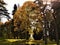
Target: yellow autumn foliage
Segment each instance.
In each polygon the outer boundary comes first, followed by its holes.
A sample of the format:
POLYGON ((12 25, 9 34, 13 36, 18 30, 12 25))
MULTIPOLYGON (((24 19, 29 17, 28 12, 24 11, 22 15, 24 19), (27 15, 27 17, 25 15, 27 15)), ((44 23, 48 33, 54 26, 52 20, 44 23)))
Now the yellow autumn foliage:
POLYGON ((38 19, 38 22, 40 23, 36 23, 35 25, 37 29, 38 27, 40 31, 41 30, 44 28, 42 28, 42 24, 41 21, 44 19, 41 17, 42 13, 41 15, 40 10, 37 6, 37 4, 36 4, 31 1, 28 1, 24 3, 23 6, 18 8, 14 16, 14 26, 18 27, 17 26, 19 25, 19 28, 23 30, 24 29, 28 30, 29 27, 30 29, 31 21, 28 19, 33 19, 34 20, 38 19), (19 23, 20 24, 18 24, 18 23, 19 23))

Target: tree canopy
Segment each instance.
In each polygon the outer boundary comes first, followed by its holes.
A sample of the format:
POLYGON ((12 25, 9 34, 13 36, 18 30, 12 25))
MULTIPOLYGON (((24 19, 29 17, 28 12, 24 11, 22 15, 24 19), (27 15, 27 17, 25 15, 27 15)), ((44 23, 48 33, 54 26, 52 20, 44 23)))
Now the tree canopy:
POLYGON ((16 12, 14 16, 14 26, 18 27, 23 30, 24 29, 32 28, 31 27, 31 25, 37 27, 35 28, 39 28, 36 30, 42 30, 42 18, 43 20, 41 12, 37 5, 37 4, 34 3, 30 1, 26 2, 25 2, 22 7, 19 7, 16 12), (32 24, 33 21, 34 24, 32 24))

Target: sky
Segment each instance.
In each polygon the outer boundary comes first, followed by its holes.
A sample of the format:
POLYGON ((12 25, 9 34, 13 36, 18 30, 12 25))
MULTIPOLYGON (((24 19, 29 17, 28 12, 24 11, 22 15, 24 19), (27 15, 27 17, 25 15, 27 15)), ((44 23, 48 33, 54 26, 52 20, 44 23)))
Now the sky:
MULTIPOLYGON (((8 5, 5 5, 6 8, 10 14, 9 14, 11 18, 13 18, 12 13, 14 4, 18 5, 19 3, 19 6, 22 6, 24 2, 29 1, 35 1, 33 0, 4 0, 4 2, 8 5)), ((7 20, 6 18, 2 18, 1 22, 5 23, 7 20)))
MULTIPOLYGON (((16 5, 20 4, 18 5, 22 6, 24 2, 29 1, 27 0, 5 0, 3 1, 7 3, 6 7, 9 11, 7 12, 11 13, 13 9, 14 4, 18 4, 16 5)), ((30 0, 30 1, 31 1, 32 0, 30 0)))

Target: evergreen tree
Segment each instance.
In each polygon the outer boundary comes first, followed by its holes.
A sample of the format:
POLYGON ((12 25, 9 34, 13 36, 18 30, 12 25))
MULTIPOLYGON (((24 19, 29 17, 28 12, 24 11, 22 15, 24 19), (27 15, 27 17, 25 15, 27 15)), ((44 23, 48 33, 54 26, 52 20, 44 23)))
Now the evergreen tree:
POLYGON ((6 17, 8 20, 10 17, 8 11, 7 13, 8 10, 3 6, 7 4, 2 0, 0 0, 0 20, 1 22, 1 18, 6 17))
POLYGON ((17 5, 15 3, 14 5, 14 10, 12 11, 12 15, 14 15, 17 9, 17 5))

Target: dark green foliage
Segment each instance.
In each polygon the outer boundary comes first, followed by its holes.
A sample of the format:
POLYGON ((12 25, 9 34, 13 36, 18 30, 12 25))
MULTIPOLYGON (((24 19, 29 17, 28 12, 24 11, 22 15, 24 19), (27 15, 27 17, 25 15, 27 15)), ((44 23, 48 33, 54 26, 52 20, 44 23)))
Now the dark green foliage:
POLYGON ((0 20, 1 18, 6 16, 8 20, 9 18, 10 20, 10 17, 8 11, 8 10, 3 6, 7 4, 2 0, 0 0, 0 20))
POLYGON ((14 15, 17 9, 17 5, 15 3, 14 5, 14 10, 12 11, 12 15, 14 15))

